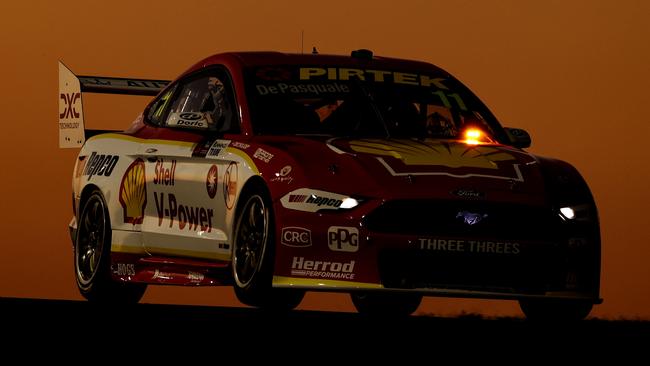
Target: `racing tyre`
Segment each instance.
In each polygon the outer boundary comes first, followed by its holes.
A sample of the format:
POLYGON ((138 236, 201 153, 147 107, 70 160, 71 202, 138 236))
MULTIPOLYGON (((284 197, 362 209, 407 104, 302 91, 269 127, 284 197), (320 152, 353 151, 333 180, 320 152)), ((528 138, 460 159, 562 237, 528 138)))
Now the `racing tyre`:
POLYGON ((111 226, 108 212, 103 198, 99 191, 94 191, 83 204, 79 221, 74 249, 75 278, 81 295, 91 302, 104 303, 118 303, 127 304, 136 303, 143 297, 147 285, 136 283, 124 283, 113 281, 111 277, 110 266, 111 226))
POLYGON ((522 311, 528 320, 533 321, 558 322, 563 322, 580 321, 587 317, 594 304, 585 301, 565 300, 520 300, 519 303, 522 311))
POLYGON ((351 293, 351 298, 354 305, 358 312, 365 315, 378 316, 408 316, 417 310, 422 300, 422 296, 417 294, 396 294, 374 293, 362 293, 351 293))
POLYGON ((235 293, 240 302, 252 306, 272 310, 291 310, 298 306, 304 296, 304 291, 289 289, 273 289, 272 284, 274 253, 274 227, 272 206, 270 200, 256 184, 256 189, 248 189, 256 193, 243 194, 237 209, 234 234, 232 264, 235 293))

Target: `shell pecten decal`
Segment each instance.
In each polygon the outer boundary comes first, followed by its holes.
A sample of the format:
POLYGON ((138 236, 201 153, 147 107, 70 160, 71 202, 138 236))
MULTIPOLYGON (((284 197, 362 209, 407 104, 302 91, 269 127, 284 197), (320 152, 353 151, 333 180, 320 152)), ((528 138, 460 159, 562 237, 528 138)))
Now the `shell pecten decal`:
POLYGON ((119 199, 124 211, 124 222, 133 224, 134 225, 142 223, 144 216, 144 209, 146 205, 147 197, 146 190, 145 165, 142 159, 137 159, 127 169, 122 179, 119 192, 119 199))
POLYGON ((515 160, 512 155, 495 148, 487 146, 475 146, 458 143, 452 143, 428 140, 423 141, 407 140, 391 141, 366 139, 366 140, 349 141, 350 148, 356 152, 378 155, 389 156, 400 160, 407 165, 445 166, 451 168, 460 168, 465 167, 491 169, 498 169, 496 162, 502 161, 515 160))

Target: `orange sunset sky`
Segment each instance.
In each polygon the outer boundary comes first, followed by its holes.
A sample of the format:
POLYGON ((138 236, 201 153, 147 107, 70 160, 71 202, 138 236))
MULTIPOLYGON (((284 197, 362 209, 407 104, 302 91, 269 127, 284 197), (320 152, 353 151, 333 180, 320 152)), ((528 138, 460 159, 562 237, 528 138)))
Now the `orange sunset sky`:
MULTIPOLYGON (((532 153, 568 160, 578 168, 592 188, 600 212, 603 247, 602 303, 591 314, 611 318, 650 318, 650 113, 650 2, 642 0, 448 1, 295 1, 141 0, 84 1, 6 0, 0 3, 0 46, 2 131, 0 135, 0 296, 64 299, 81 299, 74 282, 72 252, 67 227, 71 217, 70 182, 76 149, 60 150, 57 146, 57 59, 61 59, 78 74, 171 79, 203 57, 226 50, 273 50, 300 53, 302 29, 306 53, 315 45, 321 53, 348 54, 352 49, 369 48, 379 55, 423 60, 441 66, 467 84, 491 109, 504 125, 527 129, 533 137, 532 153)), ((147 97, 88 95, 83 97, 88 128, 126 128, 147 102, 147 97)), ((182 288, 153 286, 148 291, 143 302, 239 306, 230 288, 182 288)), ((418 312, 451 315, 464 311, 490 315, 520 315, 516 302, 425 298, 418 312)), ((309 294, 300 308, 353 311, 351 301, 343 294, 309 294)))

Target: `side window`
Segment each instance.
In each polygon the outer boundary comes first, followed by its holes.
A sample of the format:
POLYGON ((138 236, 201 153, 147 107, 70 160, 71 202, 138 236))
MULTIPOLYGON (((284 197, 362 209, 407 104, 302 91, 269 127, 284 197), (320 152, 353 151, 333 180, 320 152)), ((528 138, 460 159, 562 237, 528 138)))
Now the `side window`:
POLYGON ((210 72, 204 72, 197 76, 188 79, 180 85, 179 90, 172 100, 170 110, 166 118, 165 125, 174 128, 185 128, 218 132, 223 133, 238 133, 240 129, 235 106, 232 88, 229 79, 219 70, 210 70, 210 72))
POLYGON ((150 109, 147 117, 150 122, 156 125, 161 125, 166 110, 177 86, 174 86, 167 91, 156 100, 150 109))

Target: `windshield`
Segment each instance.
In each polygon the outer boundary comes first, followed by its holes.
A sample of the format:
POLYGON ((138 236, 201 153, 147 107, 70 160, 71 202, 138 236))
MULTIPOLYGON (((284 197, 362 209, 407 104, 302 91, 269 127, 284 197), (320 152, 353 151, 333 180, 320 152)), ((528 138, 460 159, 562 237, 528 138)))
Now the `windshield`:
POLYGON ((465 87, 456 80, 446 75, 420 74, 409 72, 370 70, 330 67, 324 68, 309 66, 278 66, 249 69, 246 73, 247 93, 254 131, 261 135, 324 135, 340 137, 371 138, 440 138, 457 139, 466 127, 479 128, 496 140, 502 135, 502 128, 483 104, 465 87))

